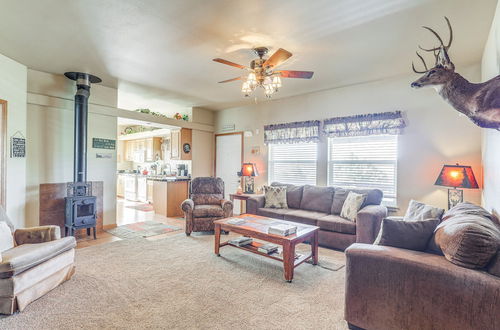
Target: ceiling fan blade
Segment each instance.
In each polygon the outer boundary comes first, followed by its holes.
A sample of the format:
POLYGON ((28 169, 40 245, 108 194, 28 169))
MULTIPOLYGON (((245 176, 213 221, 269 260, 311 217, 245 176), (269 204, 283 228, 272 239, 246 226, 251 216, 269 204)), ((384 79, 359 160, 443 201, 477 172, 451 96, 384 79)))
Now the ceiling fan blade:
POLYGON ((243 79, 241 78, 243 77, 237 77, 235 78, 230 79, 226 80, 217 82, 220 83, 225 83, 234 81, 239 80, 243 79))
POLYGON ((298 78, 309 79, 313 77, 314 72, 308 71, 298 71, 286 70, 282 70, 280 71, 275 71, 275 73, 279 73, 281 77, 288 78, 298 78))
POLYGON ((241 69, 245 69, 248 68, 244 66, 236 63, 232 62, 219 58, 214 58, 213 61, 228 65, 236 67, 241 69))
POLYGON ((292 56, 292 53, 289 52, 281 48, 280 48, 264 62, 263 66, 265 67, 269 66, 270 67, 275 67, 281 64, 286 61, 286 60, 292 56))

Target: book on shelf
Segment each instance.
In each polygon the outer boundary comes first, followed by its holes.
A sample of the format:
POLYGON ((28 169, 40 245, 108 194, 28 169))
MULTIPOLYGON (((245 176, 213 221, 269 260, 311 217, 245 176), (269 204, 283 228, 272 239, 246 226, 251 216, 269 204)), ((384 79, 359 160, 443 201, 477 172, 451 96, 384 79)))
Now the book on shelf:
POLYGON ((268 244, 264 244, 259 247, 258 246, 258 251, 262 253, 270 254, 275 252, 278 251, 278 245, 270 243, 266 243, 268 244))
POLYGON ((229 240, 228 242, 229 244, 234 245, 239 247, 247 245, 252 243, 253 241, 253 239, 249 237, 246 237, 242 236, 229 240))
POLYGON ((268 228, 268 233, 283 236, 288 236, 296 233, 297 231, 297 226, 294 226, 286 224, 279 224, 277 225, 273 225, 268 228))
POLYGON ((245 223, 246 221, 244 219, 240 218, 229 218, 231 219, 227 220, 227 224, 237 225, 241 225, 245 223))

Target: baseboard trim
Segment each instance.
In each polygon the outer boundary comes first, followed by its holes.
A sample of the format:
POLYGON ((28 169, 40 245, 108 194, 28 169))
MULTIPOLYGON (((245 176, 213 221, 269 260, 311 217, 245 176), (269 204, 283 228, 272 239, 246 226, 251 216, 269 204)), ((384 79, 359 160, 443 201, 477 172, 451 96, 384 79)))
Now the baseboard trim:
POLYGON ((104 231, 116 228, 117 226, 117 224, 109 224, 107 225, 103 225, 103 229, 104 231))

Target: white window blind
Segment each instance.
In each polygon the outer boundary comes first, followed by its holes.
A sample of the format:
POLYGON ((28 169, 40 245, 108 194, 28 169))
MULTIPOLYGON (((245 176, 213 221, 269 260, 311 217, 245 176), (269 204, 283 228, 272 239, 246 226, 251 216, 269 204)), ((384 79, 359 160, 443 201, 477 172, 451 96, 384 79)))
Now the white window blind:
POLYGON ((329 139, 328 184, 332 186, 341 186, 359 188, 377 188, 383 191, 384 195, 384 204, 388 205, 395 206, 396 202, 397 176, 397 135, 373 135, 371 136, 349 137, 334 137, 329 139))
POLYGON ((315 185, 316 181, 317 151, 317 143, 300 143, 296 144, 270 144, 269 148, 268 169, 268 183, 276 182, 300 185, 308 184, 315 185))

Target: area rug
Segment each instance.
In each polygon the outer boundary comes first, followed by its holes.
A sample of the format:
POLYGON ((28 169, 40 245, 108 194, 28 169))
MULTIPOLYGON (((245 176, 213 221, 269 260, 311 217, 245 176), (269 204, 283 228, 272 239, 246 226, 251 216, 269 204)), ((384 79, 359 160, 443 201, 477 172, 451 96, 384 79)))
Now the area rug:
MULTIPOLYGON (((123 240, 76 250, 76 276, 31 304, 21 313, 0 319, 0 329, 289 329, 347 329, 347 325, 343 319, 345 267, 336 272, 305 263, 295 269, 295 276, 292 284, 284 281, 281 263, 231 247, 221 247, 221 258, 213 254, 213 236, 204 235, 187 237, 182 233, 164 239, 152 241, 141 239, 123 240)), ((333 263, 345 264, 344 253, 320 248, 319 255, 333 263)))
POLYGON ((170 232, 176 231, 180 231, 182 228, 175 226, 165 224, 160 222, 154 221, 146 221, 144 222, 140 222, 119 226, 115 228, 107 230, 107 232, 115 236, 125 239, 144 238, 164 234, 170 232))
POLYGON ((154 211, 153 205, 144 203, 146 204, 131 205, 125 206, 128 208, 134 209, 139 211, 150 212, 154 211))

